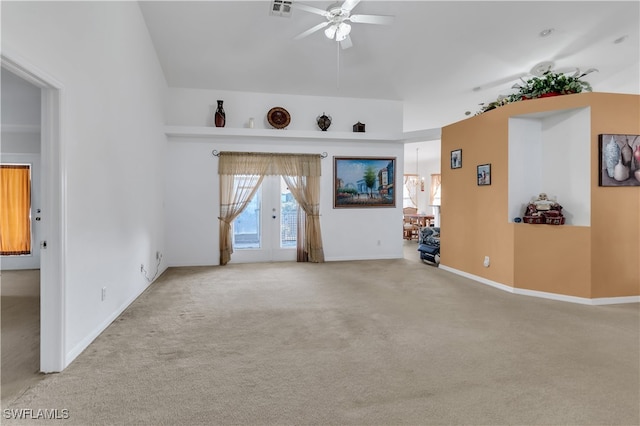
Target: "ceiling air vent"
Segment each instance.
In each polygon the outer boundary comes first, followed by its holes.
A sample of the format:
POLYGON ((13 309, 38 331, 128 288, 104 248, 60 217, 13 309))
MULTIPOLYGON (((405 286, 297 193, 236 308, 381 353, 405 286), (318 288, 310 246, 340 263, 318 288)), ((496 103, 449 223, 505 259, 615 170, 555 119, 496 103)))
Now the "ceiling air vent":
POLYGON ((292 8, 292 0, 272 0, 271 4, 270 15, 274 16, 289 17, 291 16, 292 8))

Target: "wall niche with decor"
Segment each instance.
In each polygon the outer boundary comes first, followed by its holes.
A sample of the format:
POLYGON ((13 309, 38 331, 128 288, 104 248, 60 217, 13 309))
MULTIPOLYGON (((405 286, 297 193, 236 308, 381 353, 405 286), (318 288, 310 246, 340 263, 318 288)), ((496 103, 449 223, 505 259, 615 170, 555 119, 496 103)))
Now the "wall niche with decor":
POLYGON ((508 120, 508 213, 510 222, 522 217, 528 204, 542 192, 562 206, 562 212, 566 219, 565 225, 582 226, 591 226, 591 148, 591 112, 589 107, 584 107, 510 116, 508 120))

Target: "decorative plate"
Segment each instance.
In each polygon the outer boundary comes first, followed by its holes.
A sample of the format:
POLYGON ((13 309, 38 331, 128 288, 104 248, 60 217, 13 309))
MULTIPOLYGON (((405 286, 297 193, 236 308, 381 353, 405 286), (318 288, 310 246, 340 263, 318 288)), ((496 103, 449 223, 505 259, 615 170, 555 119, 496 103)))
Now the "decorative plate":
POLYGON ((267 113, 267 117, 269 124, 275 128, 280 129, 287 127, 290 123, 291 119, 290 115, 287 110, 281 107, 274 107, 267 113))

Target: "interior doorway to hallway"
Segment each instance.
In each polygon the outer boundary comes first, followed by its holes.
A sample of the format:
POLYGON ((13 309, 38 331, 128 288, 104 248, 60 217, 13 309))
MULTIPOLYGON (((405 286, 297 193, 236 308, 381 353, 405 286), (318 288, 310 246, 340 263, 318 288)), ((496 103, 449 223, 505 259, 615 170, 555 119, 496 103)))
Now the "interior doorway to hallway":
POLYGON ((64 231, 65 226, 63 177, 64 168, 61 158, 61 118, 62 84, 36 66, 29 63, 9 49, 4 49, 0 56, 0 61, 3 71, 7 71, 40 89, 40 192, 39 221, 40 233, 39 240, 33 242, 42 248, 40 255, 40 371, 45 373, 62 371, 66 365, 65 358, 63 318, 64 318, 64 231))
POLYGON ((41 88, 2 67, 1 71, 2 135, 2 145, 0 149, 0 231, 2 235, 0 258, 0 304, 2 336, 1 365, 1 398, 4 405, 41 379, 40 370, 40 292, 41 282, 40 278, 41 178, 41 88))

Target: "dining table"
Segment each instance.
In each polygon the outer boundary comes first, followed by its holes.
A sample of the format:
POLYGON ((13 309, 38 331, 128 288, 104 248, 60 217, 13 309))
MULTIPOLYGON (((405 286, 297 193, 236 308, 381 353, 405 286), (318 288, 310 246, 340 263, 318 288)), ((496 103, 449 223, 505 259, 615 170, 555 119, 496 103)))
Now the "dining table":
POLYGON ((434 215, 423 214, 419 213, 408 213, 410 214, 405 213, 404 216, 405 219, 409 219, 410 222, 417 224, 421 228, 428 226, 432 226, 434 221, 435 217, 434 215))

